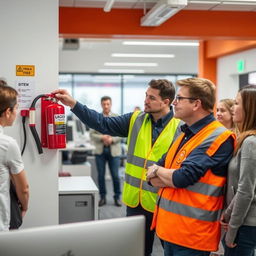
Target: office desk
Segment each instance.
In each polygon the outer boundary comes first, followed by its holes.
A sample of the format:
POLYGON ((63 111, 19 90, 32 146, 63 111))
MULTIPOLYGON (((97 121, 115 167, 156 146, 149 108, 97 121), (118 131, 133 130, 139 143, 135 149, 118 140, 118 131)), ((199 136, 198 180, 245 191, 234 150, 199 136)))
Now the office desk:
POLYGON ((59 172, 70 172, 72 176, 73 175, 90 176, 91 174, 91 169, 83 163, 82 164, 70 165, 63 165, 62 156, 62 151, 68 151, 69 153, 75 151, 85 152, 94 150, 95 148, 95 146, 91 144, 87 143, 85 143, 83 147, 79 146, 78 146, 74 143, 70 142, 72 143, 67 143, 67 144, 66 148, 59 149, 59 172), (70 171, 71 168, 75 169, 74 170, 74 172, 70 171))
POLYGON ((84 221, 93 220, 98 220, 98 202, 99 194, 98 189, 90 176, 78 176, 72 177, 59 177, 59 224, 67 223, 84 221))

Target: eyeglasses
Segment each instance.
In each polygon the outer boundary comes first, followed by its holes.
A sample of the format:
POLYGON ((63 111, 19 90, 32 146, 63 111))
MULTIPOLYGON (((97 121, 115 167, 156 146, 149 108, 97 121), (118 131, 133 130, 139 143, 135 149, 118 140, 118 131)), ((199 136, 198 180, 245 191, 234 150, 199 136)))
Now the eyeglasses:
POLYGON ((180 96, 176 96, 174 100, 178 102, 179 102, 184 99, 193 100, 197 100, 197 98, 187 97, 180 96))

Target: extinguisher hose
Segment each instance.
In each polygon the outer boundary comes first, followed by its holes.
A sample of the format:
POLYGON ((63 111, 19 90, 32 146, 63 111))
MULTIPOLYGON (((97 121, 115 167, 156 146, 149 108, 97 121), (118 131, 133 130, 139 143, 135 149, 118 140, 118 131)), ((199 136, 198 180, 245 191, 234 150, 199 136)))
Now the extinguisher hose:
POLYGON ((24 136, 24 140, 22 149, 21 154, 22 156, 25 150, 27 138, 26 131, 25 123, 26 119, 25 115, 24 117, 23 115, 22 120, 23 132, 24 136))
POLYGON ((42 145, 41 147, 41 142, 38 135, 35 125, 35 113, 35 107, 36 103, 38 100, 39 99, 47 96, 44 94, 40 94, 42 95, 38 95, 33 101, 30 107, 30 124, 29 122, 30 129, 35 141, 38 151, 39 154, 42 154, 43 152, 42 145))

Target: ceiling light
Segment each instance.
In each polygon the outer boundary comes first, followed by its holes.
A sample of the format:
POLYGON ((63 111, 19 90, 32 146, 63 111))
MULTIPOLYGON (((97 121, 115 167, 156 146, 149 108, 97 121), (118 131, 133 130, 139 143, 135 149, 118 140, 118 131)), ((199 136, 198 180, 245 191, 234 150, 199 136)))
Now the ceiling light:
POLYGON ((132 57, 137 58, 135 57, 140 58, 173 58, 176 56, 173 54, 143 54, 127 53, 112 53, 111 56, 114 57, 132 57))
POLYGON ((139 45, 156 46, 199 46, 199 43, 197 42, 165 42, 149 41, 123 41, 122 44, 125 45, 139 45))
POLYGON ((213 5, 221 4, 221 2, 219 1, 208 1, 200 0, 202 1, 198 0, 193 0, 188 3, 192 4, 190 3, 194 4, 192 3, 197 4, 215 4, 213 5))
POLYGON ((104 66, 130 66, 145 67, 154 67, 158 66, 158 63, 131 63, 119 62, 121 63, 115 62, 106 62, 105 61, 104 66))
POLYGON ((145 73, 145 71, 144 70, 132 69, 99 69, 98 72, 101 73, 145 73))
POLYGON ((147 14, 141 18, 141 26, 158 26, 160 25, 172 16, 174 15, 182 9, 187 5, 187 0, 159 0, 147 14))
POLYGON ((241 2, 231 1, 233 2, 229 1, 231 2, 225 1, 223 1, 222 4, 225 5, 256 5, 256 2, 251 2, 247 1, 245 2, 239 1, 241 2))

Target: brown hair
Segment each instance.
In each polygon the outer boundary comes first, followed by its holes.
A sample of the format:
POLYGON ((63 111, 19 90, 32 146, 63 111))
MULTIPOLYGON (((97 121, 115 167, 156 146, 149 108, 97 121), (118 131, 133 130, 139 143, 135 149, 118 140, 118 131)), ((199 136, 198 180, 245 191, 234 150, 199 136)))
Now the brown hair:
POLYGON ((193 98, 198 99, 201 101, 202 106, 204 110, 212 112, 213 110, 216 99, 215 96, 215 85, 209 80, 202 78, 186 78, 188 79, 179 80, 176 82, 178 86, 183 86, 188 88, 189 90, 189 97, 193 98))
POLYGON ((240 134, 237 140, 237 146, 236 144, 235 155, 241 146, 245 138, 252 135, 256 135, 256 85, 248 85, 239 90, 242 100, 242 104, 244 115, 244 120, 239 132, 240 132, 240 134))
POLYGON ((101 103, 104 101, 110 100, 108 101, 112 102, 112 100, 110 96, 103 96, 101 99, 101 103))
POLYGON ((173 101, 175 96, 175 88, 172 82, 165 79, 160 79, 158 80, 152 80, 149 82, 149 86, 154 89, 158 89, 160 91, 159 94, 162 99, 162 100, 167 99, 171 100, 170 101, 170 105, 173 101))
POLYGON ((7 85, 5 81, 2 83, 3 80, 0 80, 0 103, 1 101, 0 110, 0 116, 9 108, 12 110, 17 103, 17 95, 18 95, 17 91, 13 88, 7 85))

